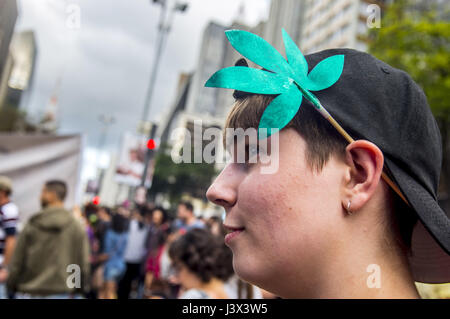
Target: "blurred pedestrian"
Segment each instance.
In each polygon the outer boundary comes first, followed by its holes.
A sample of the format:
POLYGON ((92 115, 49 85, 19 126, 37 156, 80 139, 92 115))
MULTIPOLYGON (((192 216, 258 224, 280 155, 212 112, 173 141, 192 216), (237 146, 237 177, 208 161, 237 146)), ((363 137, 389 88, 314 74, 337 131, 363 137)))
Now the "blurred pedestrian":
MULTIPOLYGON (((230 299, 262 299, 262 291, 257 287, 241 280, 235 273, 225 282, 225 290, 230 299)), ((229 263, 229 260, 232 260, 232 253, 230 249, 226 246, 223 240, 227 232, 223 226, 222 219, 217 216, 212 216, 207 220, 206 224, 213 235, 217 237, 219 241, 221 241, 223 246, 222 249, 224 252, 224 263, 229 263)))
MULTIPOLYGON (((91 250, 91 290, 89 296, 90 298, 94 299, 97 297, 99 290, 101 290, 104 284, 104 264, 107 259, 107 255, 103 254, 104 250, 104 243, 105 235, 107 231, 111 226, 111 213, 109 208, 105 206, 100 206, 95 212, 97 217, 95 223, 93 224, 94 238, 94 243, 91 250)), ((91 205, 87 205, 85 209, 86 215, 87 212, 92 210, 91 205)))
POLYGON ((57 180, 52 180, 45 183, 41 195, 41 201, 42 211, 31 217, 18 238, 18 242, 10 263, 7 285, 9 290, 16 293, 16 298, 73 298, 87 291, 89 275, 89 247, 87 235, 77 219, 68 211, 64 209, 64 201, 67 191, 65 182, 57 180))
POLYGON ((232 260, 232 256, 230 252, 225 251, 223 243, 208 230, 204 229, 195 228, 180 237, 172 243, 169 249, 169 254, 176 272, 176 276, 182 288, 180 299, 225 299, 230 298, 226 292, 224 283, 233 275, 232 260))
POLYGON ((117 299, 117 285, 125 271, 125 261, 124 256, 127 243, 128 235, 127 231, 128 227, 128 219, 120 213, 117 212, 113 214, 111 225, 111 228, 106 231, 104 242, 104 254, 103 258, 107 259, 104 269, 104 283, 103 287, 99 293, 99 299, 117 299))
POLYGON ((175 224, 178 229, 183 233, 184 233, 194 228, 204 228, 205 224, 195 216, 193 206, 190 202, 186 201, 182 201, 178 204, 177 211, 177 215, 178 219, 175 224))
POLYGON ((129 297, 133 282, 136 282, 138 287, 142 275, 141 268, 143 261, 146 256, 146 242, 149 229, 147 225, 144 222, 144 216, 138 210, 134 210, 129 224, 127 245, 125 250, 124 257, 126 265, 126 269, 124 274, 119 283, 118 290, 118 299, 128 299, 129 297))
POLYGON ((223 226, 221 218, 220 218, 216 216, 212 216, 206 221, 206 225, 213 235, 223 238, 226 234, 226 232, 223 226))
POLYGON ((166 248, 166 245, 169 232, 168 217, 167 211, 161 207, 155 207, 151 213, 151 224, 147 239, 147 255, 145 265, 145 293, 147 298, 154 296, 155 293, 166 294, 162 291, 168 291, 168 286, 166 281, 161 276, 161 259, 166 248))
POLYGON ((17 206, 12 202, 10 197, 12 193, 12 182, 7 176, 0 176, 0 299, 6 299, 7 295, 5 282, 8 276, 8 265, 14 250, 16 239, 16 228, 19 215, 17 206))

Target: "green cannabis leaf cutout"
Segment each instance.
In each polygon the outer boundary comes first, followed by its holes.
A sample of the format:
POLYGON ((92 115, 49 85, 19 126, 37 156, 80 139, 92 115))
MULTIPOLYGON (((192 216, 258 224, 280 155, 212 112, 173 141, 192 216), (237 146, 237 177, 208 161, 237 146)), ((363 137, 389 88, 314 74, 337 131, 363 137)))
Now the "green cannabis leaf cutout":
POLYGON ((303 96, 309 100, 316 99, 309 91, 318 91, 328 88, 338 81, 342 73, 344 64, 344 55, 335 55, 327 58, 318 63, 308 74, 308 64, 300 50, 285 30, 283 28, 282 33, 286 52, 287 60, 274 48, 262 38, 249 32, 240 30, 232 30, 226 31, 226 35, 231 45, 243 56, 266 70, 262 70, 239 66, 226 68, 218 71, 210 77, 204 86, 233 89, 256 94, 279 94, 268 106, 262 116, 259 125, 259 129, 266 129, 269 137, 274 131, 283 129, 292 119, 300 108, 303 96))

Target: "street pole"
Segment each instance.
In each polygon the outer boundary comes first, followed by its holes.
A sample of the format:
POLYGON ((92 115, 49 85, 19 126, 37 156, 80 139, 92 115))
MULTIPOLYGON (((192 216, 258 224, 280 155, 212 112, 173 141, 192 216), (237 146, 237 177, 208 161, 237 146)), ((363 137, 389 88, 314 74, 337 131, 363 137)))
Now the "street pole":
MULTIPOLYGON (((170 10, 168 21, 166 24, 166 19, 167 7, 166 0, 153 0, 154 3, 158 3, 162 6, 160 15, 160 19, 158 29, 158 34, 157 49, 153 63, 151 76, 145 100, 145 103, 142 118, 142 124, 141 128, 144 128, 148 115, 153 94, 154 87, 156 82, 158 70, 166 36, 167 36, 170 30, 174 14, 177 11, 184 12, 189 5, 176 3, 174 7, 170 10)), ((145 183, 148 171, 148 164, 155 154, 154 150, 147 149, 144 166, 144 171, 141 180, 141 186, 145 187, 145 183)), ((157 125, 153 123, 148 135, 148 140, 155 138, 157 127, 157 125)))
MULTIPOLYGON (((151 159, 152 159, 155 152, 154 150, 148 149, 147 149, 145 158, 145 162, 143 174, 141 180, 141 186, 144 187, 145 187, 145 183, 148 171, 148 165, 151 159)), ((157 125, 155 124, 153 124, 150 131, 149 135, 149 139, 153 139, 155 136, 157 129, 157 125)))
POLYGON ((158 2, 162 6, 160 14, 158 29, 157 50, 156 49, 155 57, 153 61, 152 70, 144 104, 144 108, 142 116, 142 127, 143 129, 147 119, 151 101, 156 80, 162 52, 163 48, 164 40, 165 35, 166 37, 166 28, 164 24, 167 10, 166 0, 161 1, 163 2, 158 2))

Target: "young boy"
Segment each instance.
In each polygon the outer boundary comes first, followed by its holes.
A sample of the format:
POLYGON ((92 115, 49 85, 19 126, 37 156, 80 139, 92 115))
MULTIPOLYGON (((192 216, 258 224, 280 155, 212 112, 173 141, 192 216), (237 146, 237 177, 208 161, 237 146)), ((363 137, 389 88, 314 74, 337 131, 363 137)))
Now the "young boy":
MULTIPOLYGON (((320 102, 354 140, 350 143, 303 97, 299 111, 279 133, 279 168, 274 174, 261 174, 260 163, 229 163, 207 191, 209 201, 224 207, 226 214, 224 225, 229 231, 226 241, 233 252, 233 264, 236 272, 242 279, 284 298, 419 298, 414 281, 435 283, 450 281, 450 220, 437 204, 437 192, 442 156, 441 136, 423 92, 405 72, 393 68, 368 54, 349 49, 332 49, 305 56, 309 72, 321 61, 335 55, 344 55, 345 60, 341 76, 335 84, 326 89, 314 93, 320 102), (397 186, 406 200, 401 199, 381 177, 384 171, 397 186)), ((228 116, 225 128, 258 128, 264 112, 277 95, 265 95, 235 91, 236 102, 228 116)), ((219 82, 216 87, 235 88, 219 82)), ((277 114, 286 111, 281 105, 277 114)), ((238 62, 241 67, 246 65, 243 60, 238 62)))

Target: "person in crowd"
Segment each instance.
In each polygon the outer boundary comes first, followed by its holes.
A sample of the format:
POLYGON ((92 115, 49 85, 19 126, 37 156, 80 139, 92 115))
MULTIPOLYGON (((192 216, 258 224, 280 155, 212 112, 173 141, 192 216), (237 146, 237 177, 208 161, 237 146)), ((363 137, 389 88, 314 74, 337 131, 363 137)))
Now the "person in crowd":
POLYGON ((221 218, 214 216, 213 216, 206 220, 206 225, 213 235, 217 236, 221 236, 226 234, 225 229, 224 230, 221 218))
POLYGON ((46 182, 42 190, 41 197, 42 211, 31 217, 19 236, 15 250, 10 263, 7 284, 9 291, 16 293, 16 298, 72 298, 86 292, 89 286, 89 247, 87 235, 78 220, 68 211, 64 209, 64 201, 67 191, 65 182, 58 180, 51 180, 46 182))
POLYGON ((136 208, 132 213, 131 220, 129 224, 127 245, 125 251, 124 257, 126 264, 126 268, 125 273, 119 283, 118 290, 118 299, 128 299, 129 297, 133 282, 140 281, 141 274, 141 266, 146 254, 146 241, 149 229, 148 228, 144 221, 144 216, 136 208))
POLYGON ((5 299, 8 297, 5 283, 8 276, 8 266, 15 247, 16 239, 16 231, 19 214, 17 206, 11 201, 12 189, 12 183, 11 179, 5 176, 0 176, 0 299, 5 299))
POLYGON ((148 299, 156 294, 164 295, 164 291, 168 291, 168 284, 161 276, 161 259, 166 248, 167 240, 169 231, 168 214, 164 208, 157 206, 151 211, 151 224, 147 239, 147 256, 145 264, 145 293, 148 299))
POLYGON ((104 267, 104 283, 102 288, 99 293, 98 298, 101 299, 117 299, 117 285, 125 271, 125 261, 124 256, 128 238, 128 218, 118 212, 115 212, 112 217, 111 228, 107 230, 104 240, 104 247, 102 259, 106 260, 104 267))
POLYGON ((223 242, 213 235, 209 230, 200 228, 195 228, 181 236, 170 245, 169 254, 176 272, 176 276, 182 288, 182 292, 179 297, 181 299, 225 299, 230 298, 226 292, 224 282, 230 278, 233 274, 232 261, 232 256, 228 249, 224 250, 223 242))
POLYGON ((103 251, 104 247, 104 239, 106 232, 110 229, 111 225, 111 210, 110 208, 105 206, 100 206, 97 212, 98 220, 95 226, 95 235, 99 242, 99 251, 103 251))
POLYGON ((79 219, 85 230, 88 237, 90 248, 91 255, 90 260, 92 261, 93 256, 98 252, 98 243, 95 237, 95 225, 97 221, 97 216, 96 211, 93 211, 90 215, 87 211, 87 209, 85 209, 84 214, 81 215, 81 219, 79 219))
POLYGON ((177 211, 177 215, 178 219, 175 224, 178 229, 183 233, 188 231, 194 228, 202 228, 206 225, 195 216, 193 206, 189 201, 183 201, 178 204, 177 211))
MULTIPOLYGON (((262 291, 257 287, 241 280, 235 273, 225 282, 225 290, 230 299, 262 299, 262 291)), ((223 226, 221 217, 216 216, 212 216, 207 220, 206 224, 211 233, 215 236, 222 241, 224 247, 222 248, 227 255, 224 259, 232 259, 232 253, 230 249, 226 246, 223 240, 227 232, 223 226)))
MULTIPOLYGON (((104 248, 104 241, 105 235, 107 231, 111 226, 111 209, 105 206, 99 206, 95 211, 96 216, 94 225, 92 225, 94 234, 94 238, 93 243, 91 249, 91 290, 89 296, 90 298, 94 299, 97 297, 99 290, 101 290, 104 284, 104 264, 107 259, 105 254, 103 254, 104 248)), ((91 205, 87 205, 85 210, 87 216, 88 211, 92 211, 91 205)))

